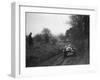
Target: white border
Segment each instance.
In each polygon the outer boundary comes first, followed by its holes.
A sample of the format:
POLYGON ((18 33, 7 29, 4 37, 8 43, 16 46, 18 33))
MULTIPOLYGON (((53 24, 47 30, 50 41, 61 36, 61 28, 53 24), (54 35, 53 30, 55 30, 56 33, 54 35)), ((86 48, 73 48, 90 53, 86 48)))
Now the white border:
POLYGON ((91 8, 91 9, 78 8, 74 8, 68 7, 69 8, 51 7, 33 6, 25 4, 21 4, 21 6, 19 3, 15 4, 14 2, 14 5, 15 9, 13 14, 16 14, 14 18, 15 22, 14 26, 15 28, 15 53, 14 57, 15 57, 14 61, 15 63, 13 67, 11 68, 15 67, 14 68, 12 71, 12 75, 16 76, 14 77, 24 76, 45 75, 63 74, 70 73, 79 72, 83 73, 84 72, 88 72, 95 71, 96 67, 96 56, 95 49, 96 51, 95 46, 95 35, 96 37, 95 33, 96 29, 95 31, 95 19, 96 15, 95 13, 95 9, 91 8), (62 66, 46 67, 40 67, 26 68, 25 65, 25 57, 22 56, 25 56, 25 12, 40 12, 53 13, 57 13, 64 14, 62 13, 69 14, 77 14, 90 15, 90 65, 80 65, 62 66))

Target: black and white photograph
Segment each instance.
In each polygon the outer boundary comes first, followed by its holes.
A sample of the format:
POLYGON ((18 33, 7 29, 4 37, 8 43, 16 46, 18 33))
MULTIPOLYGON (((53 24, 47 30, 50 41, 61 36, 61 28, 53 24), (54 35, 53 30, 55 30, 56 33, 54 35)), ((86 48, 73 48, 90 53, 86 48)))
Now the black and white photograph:
POLYGON ((37 12, 25 12, 25 53, 26 51, 25 60, 26 64, 24 65, 27 67, 33 67, 50 66, 60 66, 77 65, 86 65, 90 64, 90 58, 89 45, 90 21, 90 17, 89 15, 75 14, 59 13, 55 13, 37 12))

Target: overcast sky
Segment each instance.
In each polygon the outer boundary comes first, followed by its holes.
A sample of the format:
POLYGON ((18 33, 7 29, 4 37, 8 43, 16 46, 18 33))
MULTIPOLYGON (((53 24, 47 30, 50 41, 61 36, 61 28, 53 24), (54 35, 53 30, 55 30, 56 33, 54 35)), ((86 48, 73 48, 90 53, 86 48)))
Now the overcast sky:
POLYGON ((67 15, 55 14, 51 14, 37 13, 26 13, 26 35, 29 35, 30 32, 32 32, 32 36, 37 35, 35 34, 41 33, 41 32, 44 28, 48 28, 51 32, 52 34, 57 35, 62 34, 60 33, 65 34, 65 31, 69 29, 71 26, 69 23, 71 21, 70 16, 72 15, 67 15))

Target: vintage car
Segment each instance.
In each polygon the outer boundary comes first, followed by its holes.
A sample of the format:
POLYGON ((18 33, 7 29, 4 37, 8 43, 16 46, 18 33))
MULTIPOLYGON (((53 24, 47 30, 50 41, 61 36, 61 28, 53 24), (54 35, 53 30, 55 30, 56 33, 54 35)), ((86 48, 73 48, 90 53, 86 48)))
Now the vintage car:
POLYGON ((76 50, 74 48, 70 47, 66 47, 63 49, 64 57, 66 57, 75 56, 76 54, 76 50))

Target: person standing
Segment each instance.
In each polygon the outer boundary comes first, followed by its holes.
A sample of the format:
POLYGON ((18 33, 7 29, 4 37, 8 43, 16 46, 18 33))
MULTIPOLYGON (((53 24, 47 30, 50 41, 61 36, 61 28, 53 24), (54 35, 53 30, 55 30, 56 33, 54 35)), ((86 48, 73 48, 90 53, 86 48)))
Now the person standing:
POLYGON ((29 46, 33 45, 32 33, 30 31, 29 38, 29 46))

